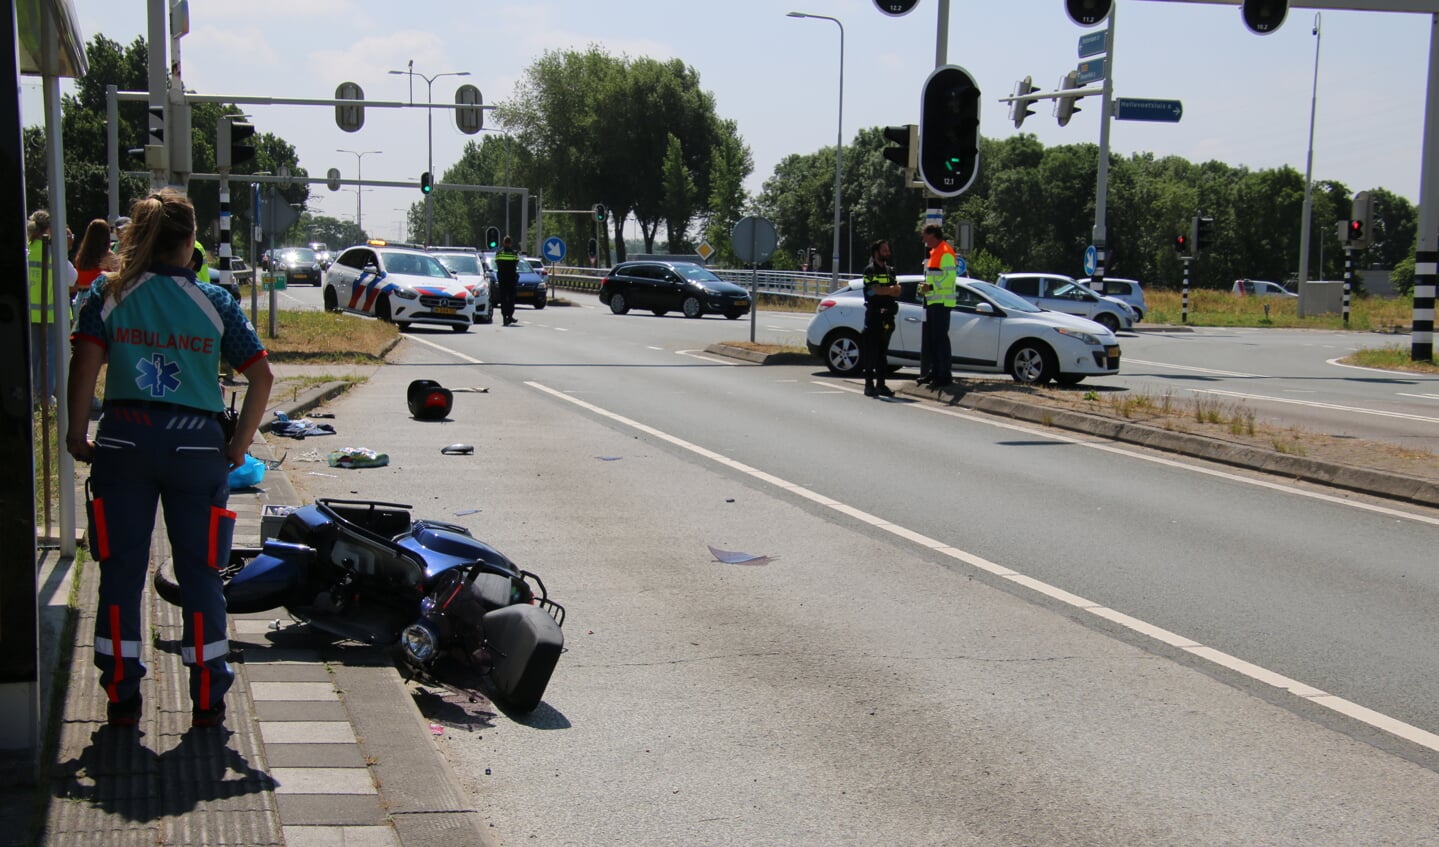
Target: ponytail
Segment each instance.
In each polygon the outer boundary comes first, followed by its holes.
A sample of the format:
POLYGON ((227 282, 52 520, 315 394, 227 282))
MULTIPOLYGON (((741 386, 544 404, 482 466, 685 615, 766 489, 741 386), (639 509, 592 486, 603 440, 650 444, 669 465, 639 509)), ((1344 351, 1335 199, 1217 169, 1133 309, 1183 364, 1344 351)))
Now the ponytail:
POLYGON ((107 287, 107 295, 117 299, 137 283, 139 278, 159 259, 171 256, 195 236, 195 215, 193 206, 186 196, 172 189, 167 188, 136 201, 130 209, 131 224, 124 229, 119 248, 120 267, 112 286, 107 287))

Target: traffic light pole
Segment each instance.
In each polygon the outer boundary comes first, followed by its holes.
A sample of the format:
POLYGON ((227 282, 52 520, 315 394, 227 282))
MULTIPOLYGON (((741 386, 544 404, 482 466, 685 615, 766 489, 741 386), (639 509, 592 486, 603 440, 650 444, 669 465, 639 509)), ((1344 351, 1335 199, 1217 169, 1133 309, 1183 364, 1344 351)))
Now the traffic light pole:
POLYGON ((1354 249, 1346 245, 1345 252, 1345 273, 1343 295, 1343 305, 1342 314, 1344 327, 1349 328, 1352 281, 1354 277, 1353 266, 1354 249))
POLYGON ((1187 318, 1189 303, 1190 277, 1190 271, 1192 258, 1187 256, 1182 258, 1184 269, 1182 288, 1181 307, 1181 324, 1187 324, 1187 318))
POLYGON ((1111 120, 1112 116, 1113 68, 1115 57, 1115 24, 1118 4, 1114 3, 1110 10, 1108 22, 1108 51, 1104 61, 1104 74, 1102 83, 1099 150, 1096 187, 1095 218, 1092 234, 1092 241, 1095 248, 1095 268, 1091 276, 1091 289, 1102 294, 1107 262, 1107 190, 1111 120))

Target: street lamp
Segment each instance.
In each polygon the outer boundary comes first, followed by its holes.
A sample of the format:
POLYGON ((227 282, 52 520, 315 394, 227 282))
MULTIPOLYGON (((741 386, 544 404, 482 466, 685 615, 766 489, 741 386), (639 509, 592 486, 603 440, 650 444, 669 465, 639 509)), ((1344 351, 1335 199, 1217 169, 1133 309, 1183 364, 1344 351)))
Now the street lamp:
MULTIPOLYGON (((427 86, 428 151, 427 168, 426 172, 431 174, 433 179, 433 154, 432 85, 435 79, 446 76, 469 76, 470 72, 446 72, 429 76, 413 71, 413 60, 410 61, 408 70, 389 70, 389 74, 410 76, 412 84, 414 76, 426 80, 427 86)), ((432 194, 426 194, 425 198, 426 210, 426 236, 425 241, 428 246, 431 242, 431 235, 433 203, 432 194)), ((413 105, 413 97, 411 93, 411 105, 413 105)))
POLYGON ((354 154, 357 158, 357 181, 356 190, 357 198, 356 225, 357 229, 363 232, 361 213, 362 206, 361 202, 362 188, 362 159, 364 155, 376 154, 380 154, 384 151, 356 151, 336 148, 336 152, 354 154))
POLYGON ((832 265, 832 290, 838 289, 842 192, 842 153, 844 38, 844 29, 842 23, 835 17, 790 11, 787 17, 818 19, 832 21, 839 27, 840 39, 839 64, 839 98, 836 155, 832 265))
MULTIPOLYGON (((1298 287, 1302 291, 1308 280, 1310 237, 1312 210, 1312 184, 1311 179, 1316 108, 1317 104, 1317 85, 1321 36, 1320 14, 1316 11, 1312 33, 1316 38, 1310 125, 1305 176, 1305 190, 1302 215, 1301 250, 1298 287)), ((1320 278, 1323 279, 1323 270, 1321 261, 1320 278)))

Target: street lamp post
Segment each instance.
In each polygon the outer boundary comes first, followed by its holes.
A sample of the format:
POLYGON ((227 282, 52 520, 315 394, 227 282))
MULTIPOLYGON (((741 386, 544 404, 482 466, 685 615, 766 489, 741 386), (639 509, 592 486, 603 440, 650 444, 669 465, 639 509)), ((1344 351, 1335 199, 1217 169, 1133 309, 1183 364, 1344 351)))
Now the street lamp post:
MULTIPOLYGON (((426 172, 434 179, 433 162, 433 116, 432 87, 434 80, 446 76, 469 76, 470 72, 447 72, 431 75, 426 75, 413 71, 413 59, 408 70, 391 70, 387 73, 398 75, 417 76, 425 80, 427 84, 428 155, 426 172)), ((433 203, 432 194, 426 194, 425 198, 426 220, 426 245, 431 244, 431 235, 433 211, 433 203)))
POLYGON ((364 155, 376 154, 380 154, 384 151, 356 151, 337 148, 336 152, 355 154, 357 158, 357 179, 356 192, 357 196, 356 225, 357 229, 363 232, 362 218, 361 215, 362 208, 361 197, 363 189, 362 186, 362 159, 364 155))
POLYGON ((818 19, 832 21, 838 26, 840 37, 839 64, 839 98, 836 155, 836 168, 834 198, 833 249, 832 252, 832 290, 837 290, 839 286, 840 235, 841 221, 842 187, 843 89, 844 54, 844 29, 842 23, 835 17, 790 11, 787 17, 818 19))
MULTIPOLYGON (((1313 83, 1311 102, 1311 114, 1305 176, 1305 189, 1303 206, 1298 287, 1302 291, 1308 280, 1312 209, 1312 184, 1311 179, 1316 108, 1317 104, 1317 86, 1321 32, 1320 25, 1321 21, 1320 14, 1316 11, 1312 33, 1316 37, 1313 83)), ((1319 277, 1323 279, 1322 257, 1319 277)))

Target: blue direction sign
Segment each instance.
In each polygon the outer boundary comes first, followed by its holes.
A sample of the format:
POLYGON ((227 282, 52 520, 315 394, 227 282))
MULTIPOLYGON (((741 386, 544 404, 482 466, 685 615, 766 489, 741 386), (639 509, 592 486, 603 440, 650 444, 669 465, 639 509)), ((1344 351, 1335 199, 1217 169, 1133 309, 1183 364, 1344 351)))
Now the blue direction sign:
POLYGON ((961 256, 956 256, 956 275, 962 277, 967 276, 968 267, 965 258, 961 256))
POLYGON ((1078 43, 1078 58, 1084 58, 1109 52, 1107 42, 1108 34, 1108 29, 1088 33, 1081 36, 1078 43))
POLYGON ((1106 60, 1101 58, 1079 63, 1076 69, 1076 82, 1084 84, 1103 78, 1105 74, 1106 60))
POLYGON ((1095 246, 1091 245, 1086 248, 1083 259, 1083 268, 1086 275, 1093 275, 1097 268, 1097 262, 1098 254, 1095 246))
POLYGON ((567 248, 565 241, 561 238, 552 236, 544 241, 542 246, 541 257, 546 261, 552 263, 556 263, 562 260, 566 256, 567 248))
POLYGON ((1130 98, 1116 98, 1114 117, 1120 120, 1130 120, 1177 123, 1181 120, 1183 109, 1181 101, 1175 100, 1130 98))

